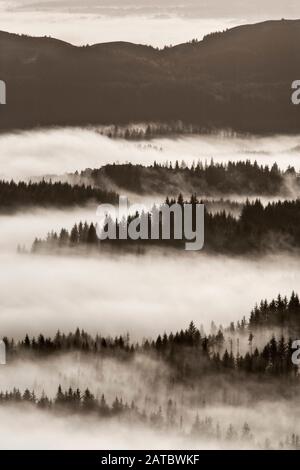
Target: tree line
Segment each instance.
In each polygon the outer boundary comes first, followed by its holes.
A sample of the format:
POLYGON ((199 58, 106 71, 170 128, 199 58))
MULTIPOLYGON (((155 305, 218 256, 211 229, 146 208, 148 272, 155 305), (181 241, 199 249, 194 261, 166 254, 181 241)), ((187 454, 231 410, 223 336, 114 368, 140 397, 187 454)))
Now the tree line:
POLYGON ((262 301, 260 308, 256 306, 251 312, 248 323, 245 318, 235 324, 231 323, 226 329, 222 326, 217 327, 212 321, 210 334, 205 333, 203 326, 198 329, 192 321, 185 330, 158 335, 156 339, 146 339, 141 343, 131 343, 129 335, 113 337, 103 337, 99 334, 94 337, 83 330, 76 329, 75 333, 63 334, 59 330, 53 338, 47 337, 41 334, 36 338, 30 338, 27 334, 24 339, 16 342, 12 339, 3 338, 6 345, 9 360, 30 354, 42 357, 57 353, 62 353, 76 351, 101 357, 113 357, 125 360, 131 361, 137 353, 151 356, 166 362, 171 366, 174 372, 174 380, 181 381, 190 378, 200 378, 203 374, 210 373, 234 374, 241 377, 245 374, 272 376, 289 376, 298 379, 298 367, 292 363, 292 344, 294 336, 284 336, 284 329, 279 337, 272 336, 263 347, 256 347, 255 336, 266 326, 271 337, 272 328, 278 326, 277 320, 261 324, 256 320, 259 316, 261 311, 265 312, 267 306, 277 318, 285 307, 285 328, 296 324, 299 332, 300 320, 299 297, 293 292, 289 300, 280 296, 270 302, 262 301), (241 354, 240 349, 240 341, 246 340, 248 345, 247 351, 241 354))
POLYGON ((260 302, 251 312, 249 320, 249 329, 254 330, 264 328, 276 327, 285 328, 296 334, 299 330, 300 326, 300 303, 298 295, 293 291, 290 298, 278 296, 276 300, 274 299, 269 302, 266 300, 260 302))
POLYGON ((20 208, 25 207, 39 206, 44 207, 66 207, 85 204, 92 201, 116 204, 118 200, 118 195, 112 191, 108 191, 93 187, 89 185, 71 185, 67 183, 46 181, 36 182, 25 182, 3 181, 0 181, 0 211, 7 212, 20 208))
MULTIPOLYGON (((208 252, 216 252, 232 254, 255 254, 277 251, 283 251, 300 250, 300 199, 289 201, 280 201, 268 203, 265 207, 260 200, 248 201, 242 206, 241 215, 237 218, 223 210, 210 214, 205 208, 204 221, 205 240, 203 251, 208 252)), ((44 239, 35 239, 32 246, 32 253, 47 251, 52 252, 61 248, 67 248, 74 249, 82 247, 100 250, 104 248, 128 250, 134 249, 140 252, 151 246, 183 249, 187 240, 184 233, 185 214, 182 210, 182 236, 179 240, 175 235, 175 218, 171 212, 170 223, 171 227, 169 240, 163 237, 163 219, 160 213, 159 234, 158 239, 150 239, 152 216, 151 212, 139 214, 129 215, 127 219, 117 220, 109 219, 103 228, 98 227, 99 231, 106 230, 108 223, 113 227, 117 238, 112 240, 108 238, 100 241, 97 232, 97 226, 93 223, 88 224, 82 222, 74 225, 70 232, 64 228, 58 233, 53 231, 44 239), (129 224, 136 218, 140 225, 142 217, 148 226, 149 239, 121 239, 120 232, 128 231, 129 224)), ((195 231, 196 223, 196 205, 202 202, 193 194, 190 199, 185 201, 181 193, 177 199, 168 197, 165 202, 170 206, 176 203, 183 207, 185 203, 192 205, 192 227, 195 231)), ((159 207, 154 208, 158 211, 159 207)))
MULTIPOLYGON (((118 125, 104 126, 97 130, 98 133, 107 137, 115 139, 121 139, 137 141, 142 140, 149 140, 160 137, 179 135, 194 135, 206 133, 210 135, 214 134, 219 135, 218 131, 210 129, 205 126, 200 126, 194 123, 185 123, 179 120, 180 121, 163 122, 134 124, 127 126, 118 125)), ((237 136, 236 132, 228 130, 221 133, 232 137, 237 136)))
POLYGON ((275 162, 271 167, 264 165, 259 165, 256 161, 252 163, 250 160, 224 163, 217 163, 212 159, 208 162, 203 163, 199 161, 189 166, 185 161, 166 162, 161 164, 157 162, 147 167, 140 164, 127 163, 123 164, 108 164, 98 169, 86 169, 79 174, 83 178, 90 178, 93 184, 101 186, 109 181, 122 189, 140 194, 159 193, 165 188, 174 195, 180 192, 193 192, 199 195, 224 195, 229 194, 258 195, 291 195, 300 188, 300 178, 294 167, 289 167, 283 172, 275 162))

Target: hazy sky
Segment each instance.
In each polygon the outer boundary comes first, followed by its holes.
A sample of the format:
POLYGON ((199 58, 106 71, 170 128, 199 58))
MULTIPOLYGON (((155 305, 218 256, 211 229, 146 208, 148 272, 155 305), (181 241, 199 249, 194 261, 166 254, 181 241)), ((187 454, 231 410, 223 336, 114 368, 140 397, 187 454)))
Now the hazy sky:
POLYGON ((144 0, 140 2, 128 0, 69 0, 0 0, 0 29, 6 31, 36 35, 49 35, 60 38, 75 44, 81 44, 121 40, 150 44, 161 47, 166 44, 174 44, 186 41, 193 38, 202 38, 204 34, 214 31, 232 27, 239 24, 269 19, 288 18, 295 18, 299 15, 297 6, 298 0, 288 0, 284 2, 271 0, 255 0, 244 2, 237 0, 191 0, 180 2, 173 0, 144 0))
POLYGON ((99 13, 103 12, 116 15, 117 14, 121 15, 134 13, 143 14, 153 13, 174 14, 185 16, 214 17, 221 17, 244 16, 248 17, 265 14, 270 15, 291 15, 296 14, 298 7, 298 0, 287 0, 283 2, 279 0, 253 0, 246 2, 242 2, 239 0, 229 0, 225 2, 222 0, 187 0, 183 1, 169 0, 144 0, 140 1, 126 0, 85 0, 85 2, 79 0, 2 0, 2 3, 9 5, 11 9, 32 11, 33 10, 61 11, 99 13))

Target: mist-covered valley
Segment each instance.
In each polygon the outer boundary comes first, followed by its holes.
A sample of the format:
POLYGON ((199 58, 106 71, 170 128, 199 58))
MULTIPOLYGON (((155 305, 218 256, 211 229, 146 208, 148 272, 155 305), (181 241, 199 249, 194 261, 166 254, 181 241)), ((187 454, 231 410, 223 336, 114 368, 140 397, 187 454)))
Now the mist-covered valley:
POLYGON ((237 449, 297 449, 299 444, 299 399, 297 391, 297 384, 291 385, 287 396, 282 396, 283 388, 271 377, 264 383, 254 378, 238 383, 223 376, 206 378, 199 383, 191 385, 171 382, 172 370, 158 361, 139 355, 131 362, 110 358, 104 359, 68 354, 50 359, 23 359, 9 366, 2 383, 2 389, 14 390, 15 398, 0 396, 1 430, 3 434, 1 448, 8 449, 107 449, 143 449, 147 438, 147 449, 237 449), (84 400, 81 405, 72 404, 72 394, 79 391, 84 400), (64 402, 59 403, 59 393, 66 397, 64 402), (97 400, 102 406, 98 409, 92 400, 97 400), (87 400, 87 390, 93 395, 87 400), (61 384, 61 393, 57 384, 61 384), (16 389, 16 375, 18 384, 16 389))
MULTIPOLYGON (((98 201, 88 200, 83 203, 70 199, 67 206, 53 200, 49 185, 38 188, 31 186, 26 191, 35 195, 26 205, 19 189, 10 187, 15 210, 1 211, 0 261, 3 268, 0 274, 0 335, 15 342, 7 348, 7 364, 1 367, 0 414, 2 439, 1 448, 143 448, 146 440, 148 448, 298 448, 300 431, 298 423, 298 374, 290 359, 291 325, 298 322, 297 312, 290 300, 293 291, 297 293, 300 279, 298 254, 292 251, 254 254, 194 253, 161 247, 139 254, 123 251, 95 252, 84 249, 37 253, 30 252, 35 238, 45 239, 49 233, 65 228, 70 231, 80 221, 95 222, 98 201), (100 347, 70 344, 57 349, 47 343, 49 337, 54 338, 58 331, 67 336, 78 328, 95 337, 99 335, 100 347), (250 322, 251 311, 265 298, 276 312, 286 309, 286 319, 265 325, 250 322), (15 346, 29 336, 30 345, 15 346), (188 330, 191 320, 200 334, 188 330), (172 342, 177 331, 183 342, 172 342), (284 335, 284 354, 280 349, 280 339, 284 335), (272 349, 273 334, 276 342, 276 354, 272 349), (33 432, 24 434, 29 422, 33 432), (103 407, 102 394, 108 407, 103 407), (16 356, 10 355, 16 347, 16 356)), ((69 174, 109 164, 130 162, 147 166, 185 160, 191 167, 194 161, 235 162, 248 160, 272 167, 275 161, 282 171, 293 165, 297 174, 299 136, 254 137, 196 136, 133 141, 108 138, 91 129, 65 128, 0 135, 1 177, 6 181, 38 181, 67 178, 69 174)), ((286 196, 283 192, 221 195, 213 190, 205 199, 210 214, 218 214, 224 210, 238 219, 247 199, 255 201, 258 196, 265 208, 270 202, 293 200, 297 195, 286 196)), ((162 203, 169 192, 149 193, 146 185, 142 193, 127 191, 117 184, 112 190, 129 196, 129 201, 144 203, 149 210, 153 203, 162 203)))
POLYGON ((32 211, 0 216, 2 232, 0 247, 0 255, 5 271, 1 271, 1 335, 18 336, 26 333, 54 333, 57 329, 72 330, 78 326, 91 332, 96 331, 112 334, 121 334, 128 331, 137 338, 158 333, 165 330, 183 327, 190 319, 208 326, 213 318, 218 324, 234 321, 247 314, 254 304, 264 298, 274 298, 279 292, 284 296, 298 290, 300 274, 297 268, 299 260, 292 255, 278 255, 248 258, 188 253, 183 250, 175 253, 165 249, 152 252, 140 257, 129 254, 104 254, 96 257, 91 253, 45 255, 17 254, 17 245, 24 245, 28 252, 35 237, 43 237, 52 230, 59 230, 63 225, 70 230, 75 220, 94 221, 95 206, 65 210, 36 209, 32 211), (226 298, 226 302, 220 302, 220 298, 226 298), (16 297, 12 292, 19 292, 16 297))
MULTIPOLYGON (((300 23, 296 0, 254 0, 250 3, 233 0, 188 0, 182 4, 169 0, 135 2, 130 0, 0 0, 0 446, 0 450, 93 449, 97 464, 102 463, 100 451, 127 450, 178 450, 188 455, 188 450, 300 450, 300 210, 299 57, 300 23)), ((36 457, 29 453, 19 456, 19 466, 36 457)), ((12 466, 14 453, 9 453, 0 461, 12 466)))
POLYGON ((297 449, 297 435, 289 432, 297 428, 297 404, 292 410, 284 404, 281 408, 278 403, 271 404, 264 403, 257 408, 215 407, 207 410, 208 417, 214 416, 215 422, 220 419, 224 424, 229 423, 229 435, 231 422, 234 430, 238 429, 238 438, 226 438, 227 429, 223 430, 224 440, 202 437, 195 438, 190 432, 177 434, 173 428, 153 429, 139 423, 123 423, 119 418, 102 422, 92 416, 88 416, 83 420, 81 415, 54 415, 48 412, 33 409, 30 405, 24 408, 17 405, 0 408, 1 424, 1 431, 3 426, 3 433, 2 448, 7 449, 41 450, 70 449, 74 450, 83 449, 100 450, 135 449, 144 449, 146 444, 148 450, 185 449, 211 450, 226 449, 280 449, 293 450, 297 449), (258 444, 253 446, 253 440, 243 437, 243 424, 241 427, 241 415, 255 425, 250 429, 256 431, 258 444), (286 436, 284 444, 280 441, 280 436, 286 436), (254 427, 257 422, 261 422, 260 426, 254 427), (276 443, 273 448, 271 443, 276 443), (27 432, 29 426, 31 431, 27 432))

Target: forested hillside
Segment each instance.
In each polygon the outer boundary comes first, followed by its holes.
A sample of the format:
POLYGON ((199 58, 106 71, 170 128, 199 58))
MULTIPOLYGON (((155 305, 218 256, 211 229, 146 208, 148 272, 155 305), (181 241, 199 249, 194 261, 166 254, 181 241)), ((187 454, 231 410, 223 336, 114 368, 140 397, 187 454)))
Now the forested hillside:
POLYGON ((57 125, 75 125, 181 120, 188 123, 196 123, 201 129, 228 128, 251 132, 294 132, 300 129, 300 108, 291 104, 291 83, 300 77, 299 43, 300 39, 300 21, 281 20, 242 26, 206 36, 201 42, 195 41, 159 50, 150 47, 121 42, 99 44, 83 47, 77 47, 49 37, 36 38, 0 32, 0 43, 1 79, 7 82, 7 105, 1 108, 1 129, 57 125))

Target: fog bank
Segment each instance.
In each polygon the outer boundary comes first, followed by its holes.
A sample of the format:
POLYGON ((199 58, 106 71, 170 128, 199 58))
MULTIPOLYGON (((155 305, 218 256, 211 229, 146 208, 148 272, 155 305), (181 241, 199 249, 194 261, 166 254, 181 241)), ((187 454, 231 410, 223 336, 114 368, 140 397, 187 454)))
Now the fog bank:
POLYGON ((60 129, 38 130, 0 135, 0 145, 1 163, 0 178, 10 179, 11 178, 20 179, 49 174, 61 174, 65 172, 73 172, 82 170, 88 167, 97 168, 107 163, 124 162, 151 164, 155 161, 160 162, 184 160, 189 164, 199 159, 204 162, 213 158, 215 162, 222 162, 242 160, 256 161, 260 164, 266 164, 271 165, 276 161, 280 168, 285 169, 291 164, 299 171, 300 136, 244 137, 232 137, 221 135, 207 135, 173 138, 163 138, 137 142, 111 139, 101 135, 90 128, 58 128, 60 129))
POLYGON ((132 337, 138 339, 184 328, 191 320, 208 327, 211 321, 227 324, 249 314, 255 303, 266 297, 270 300, 280 293, 290 295, 291 291, 299 289, 300 275, 297 259, 290 257, 271 257, 254 260, 244 260, 184 253, 173 256, 156 255, 113 257, 104 256, 91 258, 59 256, 33 256, 8 253, 0 255, 0 263, 5 267, 0 276, 0 315, 1 335, 22 337, 26 332, 33 334, 54 334, 58 328, 65 331, 73 330, 78 326, 94 333, 111 334, 122 334, 129 331, 132 337))

